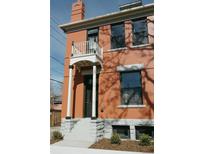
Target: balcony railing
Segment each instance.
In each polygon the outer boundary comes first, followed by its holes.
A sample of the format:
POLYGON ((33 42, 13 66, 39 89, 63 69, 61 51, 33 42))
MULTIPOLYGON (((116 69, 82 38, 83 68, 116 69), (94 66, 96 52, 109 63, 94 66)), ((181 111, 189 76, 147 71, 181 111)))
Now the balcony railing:
POLYGON ((72 57, 76 57, 80 56, 91 55, 95 54, 101 58, 102 58, 103 50, 99 45, 98 43, 91 41, 83 41, 85 42, 81 42, 73 43, 72 48, 72 57))

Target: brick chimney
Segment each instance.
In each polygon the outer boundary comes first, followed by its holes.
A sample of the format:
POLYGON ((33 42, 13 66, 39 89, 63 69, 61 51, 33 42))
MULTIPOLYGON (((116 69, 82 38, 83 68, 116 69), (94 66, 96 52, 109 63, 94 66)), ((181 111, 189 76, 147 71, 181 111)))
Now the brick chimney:
POLYGON ((85 7, 83 1, 84 0, 77 0, 77 2, 75 2, 72 6, 72 7, 71 22, 80 21, 78 20, 83 20, 84 18, 85 7))

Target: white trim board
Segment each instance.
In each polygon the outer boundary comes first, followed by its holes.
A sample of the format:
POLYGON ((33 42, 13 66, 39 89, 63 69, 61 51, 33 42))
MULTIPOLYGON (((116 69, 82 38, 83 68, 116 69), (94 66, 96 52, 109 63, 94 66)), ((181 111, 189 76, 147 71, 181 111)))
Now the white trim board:
POLYGON ((141 108, 146 107, 146 105, 119 105, 118 108, 141 108))
POLYGON ((129 71, 136 70, 140 70, 144 68, 144 64, 131 64, 129 65, 123 65, 117 66, 117 71, 121 72, 122 71, 129 71))

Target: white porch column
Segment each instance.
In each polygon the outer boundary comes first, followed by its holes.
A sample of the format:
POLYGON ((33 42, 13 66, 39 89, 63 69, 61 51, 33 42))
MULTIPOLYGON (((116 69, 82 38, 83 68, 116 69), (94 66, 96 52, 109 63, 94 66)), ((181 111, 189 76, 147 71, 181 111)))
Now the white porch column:
POLYGON ((93 66, 93 78, 92 93, 92 118, 95 119, 96 117, 96 63, 94 63, 93 66))
POLYGON ((67 115, 66 119, 70 119, 71 117, 71 105, 72 91, 72 72, 73 66, 71 65, 69 65, 69 76, 68 91, 68 96, 67 111, 67 115))

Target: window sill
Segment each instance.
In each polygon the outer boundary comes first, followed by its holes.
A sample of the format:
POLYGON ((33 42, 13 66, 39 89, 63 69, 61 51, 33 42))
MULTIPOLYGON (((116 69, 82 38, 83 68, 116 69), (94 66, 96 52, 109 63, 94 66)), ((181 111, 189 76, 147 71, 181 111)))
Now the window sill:
POLYGON ((131 46, 131 48, 140 48, 149 46, 151 44, 141 44, 143 45, 139 45, 131 46))
MULTIPOLYGON (((141 48, 150 46, 152 44, 143 44, 141 45, 133 45, 129 47, 131 48, 141 48)), ((112 51, 110 52, 114 51, 112 52, 117 51, 126 50, 129 48, 127 47, 123 47, 121 48, 110 49, 106 51, 109 52, 112 51)))
POLYGON ((147 106, 144 105, 119 105, 118 108, 143 108, 147 106))
POLYGON ((120 48, 110 49, 107 51, 116 51, 123 50, 127 50, 129 48, 125 47, 120 48))

